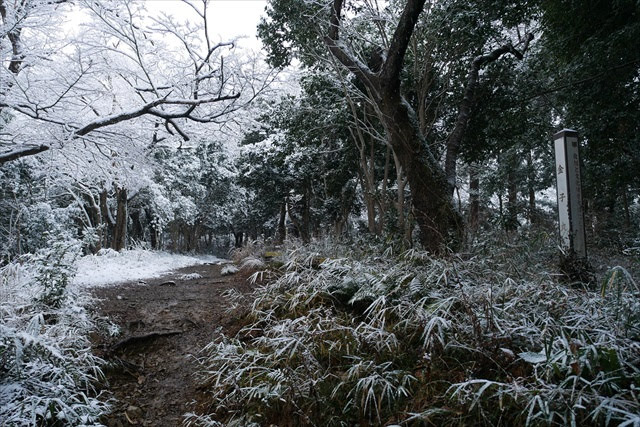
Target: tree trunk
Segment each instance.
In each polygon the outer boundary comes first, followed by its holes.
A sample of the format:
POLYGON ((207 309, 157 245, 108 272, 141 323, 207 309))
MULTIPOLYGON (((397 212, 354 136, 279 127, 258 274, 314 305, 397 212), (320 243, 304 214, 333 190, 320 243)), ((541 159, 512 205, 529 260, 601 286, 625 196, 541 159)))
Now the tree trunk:
POLYGON ((151 248, 155 250, 155 249, 159 249, 159 234, 157 226, 157 220, 154 216, 151 208, 145 208, 145 214, 147 218, 149 230, 151 248))
MULTIPOLYGON (((377 235, 382 235, 385 224, 385 219, 387 215, 388 205, 388 196, 387 192, 389 179, 390 163, 392 152, 391 147, 387 145, 387 148, 385 154, 385 163, 382 184, 381 190, 379 196, 377 197, 378 213, 378 220, 376 230, 377 235)), ((372 141, 371 158, 371 163, 375 169, 373 143, 372 141)))
MULTIPOLYGON (((293 207, 290 201, 287 201, 287 206, 289 217, 293 224, 293 230, 295 237, 298 237, 305 241, 305 237, 303 227, 304 229, 302 222, 296 216, 294 210, 293 212, 293 207)), ((306 238, 308 239, 308 235, 306 238)), ((304 199, 303 202, 304 204, 304 199)))
POLYGON ((286 236, 286 201, 283 201, 281 204, 279 219, 278 224, 277 235, 277 239, 276 243, 280 245, 284 243, 286 236))
POLYGON ((631 218, 628 198, 627 191, 627 187, 625 183, 622 188, 623 203, 624 211, 624 219, 625 227, 629 229, 631 226, 631 218))
POLYGON ((397 225, 399 232, 403 232, 406 228, 405 223, 406 220, 404 212, 405 208, 405 189, 407 184, 407 180, 404 174, 403 169, 396 154, 394 152, 393 156, 395 164, 396 172, 397 193, 396 198, 396 203, 397 225))
POLYGON ((306 244, 310 242, 310 215, 311 193, 309 186, 306 186, 304 194, 302 201, 302 222, 300 231, 302 240, 306 244))
POLYGON ((127 221, 127 193, 126 189, 116 189, 117 212, 113 235, 112 248, 117 251, 124 249, 126 243, 127 221))
POLYGON ((89 192, 85 194, 88 204, 87 211, 89 215, 90 221, 90 226, 95 228, 98 233, 97 237, 98 237, 97 241, 94 244, 90 245, 90 249, 93 254, 97 253, 102 247, 103 239, 103 234, 102 220, 99 206, 96 202, 93 193, 89 192))
POLYGON ((525 35, 524 45, 521 51, 516 50, 510 42, 495 49, 488 54, 476 56, 470 65, 464 95, 459 107, 455 126, 448 138, 446 149, 445 168, 445 173, 449 190, 449 194, 452 195, 456 184, 456 164, 459 152, 467 129, 468 123, 475 106, 475 92, 478 85, 479 75, 480 70, 488 64, 496 61, 502 56, 506 54, 511 54, 521 61, 525 52, 527 51, 529 44, 533 39, 533 34, 529 33, 525 35))
POLYGON ((479 180, 477 166, 475 165, 471 165, 469 171, 469 186, 470 200, 469 221, 471 230, 475 232, 478 228, 479 222, 479 213, 480 209, 479 194, 479 180))
POLYGON ((151 248, 155 250, 159 248, 159 244, 158 233, 156 225, 154 221, 151 221, 149 225, 150 234, 150 238, 151 248))
POLYGON ((536 211, 536 204, 535 191, 530 185, 528 191, 529 192, 528 203, 529 222, 533 225, 537 222, 536 211))
POLYGON ((518 213, 517 204, 517 195, 516 170, 515 157, 509 160, 509 169, 507 175, 507 205, 505 223, 504 221, 505 230, 509 232, 513 232, 517 230, 519 224, 517 217, 518 213))
POLYGON ((343 191, 341 194, 341 198, 340 209, 334 222, 334 233, 335 237, 340 238, 346 231, 354 195, 352 193, 343 191))
POLYGON ((533 225, 537 220, 536 204, 535 191, 535 172, 533 162, 533 158, 531 150, 528 150, 527 161, 528 178, 527 182, 528 188, 528 218, 531 225, 533 225))
POLYGON ((240 248, 243 246, 243 242, 244 234, 241 230, 240 232, 233 232, 235 241, 235 246, 236 248, 240 248))
MULTIPOLYGON (((360 119, 357 108, 351 96, 345 86, 345 96, 350 107, 354 122, 353 126, 348 129, 358 150, 360 167, 358 173, 367 212, 367 221, 368 229, 371 234, 378 234, 381 227, 376 226, 376 191, 375 168, 375 139, 365 133, 360 124, 360 119), (369 147, 369 153, 366 152, 369 147)), ((367 122, 368 109, 365 108, 363 121, 367 122)), ((384 214, 380 213, 380 219, 384 214)))
POLYGON ((420 239, 425 249, 438 254, 445 251, 446 246, 457 247, 461 240, 463 225, 459 214, 455 210, 447 190, 448 186, 444 171, 430 150, 419 127, 419 122, 414 111, 406 100, 400 95, 400 76, 408 44, 425 2, 424 0, 408 0, 405 6, 392 39, 383 65, 379 72, 373 72, 348 53, 338 41, 338 37, 343 0, 334 0, 328 35, 325 40, 332 54, 344 65, 370 90, 372 99, 377 106, 378 114, 390 144, 405 172, 412 194, 413 214, 421 231, 420 239))
POLYGON ((371 192, 367 191, 363 193, 365 200, 365 204, 367 212, 367 219, 368 229, 371 234, 376 234, 376 224, 375 217, 376 219, 375 204, 374 196, 371 192))
POLYGON ((447 246, 457 247, 461 241, 463 226, 460 215, 455 209, 448 191, 449 187, 442 169, 430 153, 426 151, 424 142, 418 126, 418 122, 412 109, 400 95, 391 93, 386 95, 382 100, 380 107, 384 126, 393 150, 396 154, 400 164, 405 172, 411 191, 414 217, 420 229, 420 243, 430 252, 438 254, 444 252, 447 246))
POLYGON ((366 149, 366 142, 359 131, 355 134, 352 132, 352 137, 358 147, 360 168, 358 174, 367 213, 367 222, 368 230, 371 234, 375 234, 376 232, 375 185, 375 169, 374 164, 370 165, 367 159, 366 149))
POLYGON ((407 247, 413 247, 413 232, 415 224, 413 218, 412 212, 410 210, 407 216, 406 215, 404 230, 404 240, 407 247))
POLYGON ((108 207, 108 195, 107 190, 102 190, 99 196, 99 200, 102 222, 104 225, 103 229, 101 233, 103 238, 102 247, 111 247, 112 235, 115 222, 111 213, 108 207))
POLYGON ((183 231, 183 238, 184 242, 183 249, 188 252, 191 252, 197 250, 199 235, 200 227, 197 221, 192 225, 185 224, 183 231))
POLYGON ((130 215, 131 219, 131 233, 130 238, 133 240, 144 241, 144 229, 142 217, 142 212, 138 209, 132 211, 130 215))

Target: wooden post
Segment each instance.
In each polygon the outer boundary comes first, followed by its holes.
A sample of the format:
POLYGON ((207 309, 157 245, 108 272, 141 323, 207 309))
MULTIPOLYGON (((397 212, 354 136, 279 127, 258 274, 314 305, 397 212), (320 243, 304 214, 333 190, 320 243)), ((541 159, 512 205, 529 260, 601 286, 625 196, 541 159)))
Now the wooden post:
POLYGON ((556 165, 555 172, 557 180, 557 193, 560 245, 566 252, 568 257, 580 261, 586 261, 587 256, 582 195, 582 185, 581 181, 578 136, 576 130, 564 129, 553 136, 555 151, 556 165))

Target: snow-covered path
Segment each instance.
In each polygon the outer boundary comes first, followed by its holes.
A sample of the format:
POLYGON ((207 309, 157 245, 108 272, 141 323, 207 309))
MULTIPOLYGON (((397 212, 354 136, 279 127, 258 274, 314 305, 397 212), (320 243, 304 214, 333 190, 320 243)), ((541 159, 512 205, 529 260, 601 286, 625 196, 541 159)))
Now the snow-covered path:
POLYGON ((195 256, 172 254, 165 252, 142 250, 130 250, 119 252, 111 250, 102 250, 96 255, 88 255, 79 259, 77 263, 77 273, 73 281, 74 285, 80 287, 96 287, 116 284, 129 281, 154 278, 158 277, 177 269, 189 266, 210 263, 217 264, 225 261, 214 256, 201 255, 195 256))

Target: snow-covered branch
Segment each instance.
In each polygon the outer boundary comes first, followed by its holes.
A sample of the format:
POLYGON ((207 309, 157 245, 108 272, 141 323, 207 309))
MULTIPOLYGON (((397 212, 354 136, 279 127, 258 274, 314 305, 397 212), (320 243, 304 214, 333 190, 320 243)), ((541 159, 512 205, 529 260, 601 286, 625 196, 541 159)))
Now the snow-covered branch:
POLYGON ((45 145, 29 146, 25 145, 11 150, 6 152, 0 152, 0 165, 6 162, 16 160, 20 158, 28 156, 37 154, 45 151, 49 149, 49 147, 45 145))
MULTIPOLYGON (((13 54, 5 67, 8 72, 0 76, 0 110, 8 112, 4 131, 18 132, 23 137, 12 137, 6 157, 11 160, 36 153, 31 142, 32 126, 40 126, 48 137, 37 143, 45 147, 56 141, 61 146, 91 134, 91 140, 104 142, 118 134, 133 134, 126 129, 135 129, 134 133, 145 132, 155 142, 174 135, 189 141, 189 133, 200 132, 187 123, 218 124, 235 111, 244 108, 265 90, 275 77, 272 73, 258 72, 246 63, 256 59, 240 58, 241 53, 230 52, 236 46, 232 40, 212 44, 207 33, 208 23, 207 2, 185 2, 196 14, 196 19, 183 23, 166 14, 158 16, 146 11, 144 3, 128 0, 107 3, 81 0, 76 5, 90 20, 81 25, 73 42, 52 27, 48 33, 55 34, 46 43, 54 42, 47 51, 32 44, 5 43, 9 47, 14 46, 19 55, 13 54), (30 66, 21 66, 23 60, 30 66)), ((1 30, 7 36, 35 24, 31 22, 43 6, 61 2, 53 0, 32 0, 21 15, 14 11, 11 20, 5 0, 0 0, 3 23, 1 30), (11 24, 19 18, 21 25, 11 24)))

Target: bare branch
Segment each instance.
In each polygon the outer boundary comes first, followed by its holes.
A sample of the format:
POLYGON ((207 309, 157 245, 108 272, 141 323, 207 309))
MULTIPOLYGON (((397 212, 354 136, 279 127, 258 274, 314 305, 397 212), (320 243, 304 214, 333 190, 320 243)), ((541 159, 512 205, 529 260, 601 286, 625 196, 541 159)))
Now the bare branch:
POLYGON ((459 108, 458 114, 454 128, 448 139, 445 163, 445 173, 451 196, 453 192, 455 186, 456 166, 458 152, 463 139, 474 104, 474 97, 477 86, 480 69, 486 65, 497 60, 502 56, 509 53, 515 56, 517 59, 522 60, 529 46, 534 37, 532 33, 526 34, 523 48, 519 51, 510 43, 505 44, 487 54, 476 56, 473 60, 470 66, 465 89, 464 96, 459 108))
POLYGON ((386 59, 381 72, 382 80, 389 85, 387 90, 392 91, 399 91, 400 83, 400 76, 407 48, 419 16, 423 9, 426 0, 408 0, 408 1, 403 11, 398 24, 391 40, 386 59))
POLYGON ((170 119, 169 118, 166 122, 166 127, 169 131, 169 125, 171 125, 176 131, 182 137, 184 141, 189 141, 190 137, 182 130, 174 120, 170 119))
POLYGON ((97 129, 133 119, 147 114, 156 116, 165 119, 186 118, 193 119, 190 115, 194 108, 199 105, 237 99, 241 94, 234 94, 212 98, 196 99, 170 99, 166 96, 143 105, 131 111, 119 113, 101 118, 90 123, 78 129, 73 133, 77 136, 83 136, 97 129), (191 107, 185 111, 177 113, 170 113, 164 112, 155 108, 163 105, 186 105, 191 107))
POLYGON ((127 112, 123 112, 98 119, 76 130, 74 134, 78 136, 83 136, 97 129, 122 122, 124 121, 133 119, 149 113, 151 109, 163 103, 167 98, 160 98, 146 104, 136 109, 127 112))
POLYGON ((379 82, 377 76, 370 70, 368 66, 363 63, 349 53, 347 48, 339 41, 339 30, 341 15, 343 4, 343 0, 334 0, 331 11, 330 22, 328 31, 328 35, 324 38, 325 43, 332 54, 364 84, 377 94, 379 93, 379 82))

